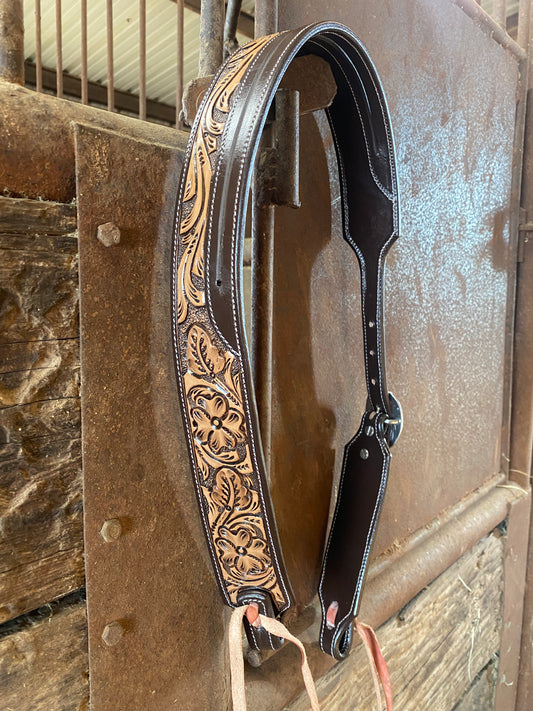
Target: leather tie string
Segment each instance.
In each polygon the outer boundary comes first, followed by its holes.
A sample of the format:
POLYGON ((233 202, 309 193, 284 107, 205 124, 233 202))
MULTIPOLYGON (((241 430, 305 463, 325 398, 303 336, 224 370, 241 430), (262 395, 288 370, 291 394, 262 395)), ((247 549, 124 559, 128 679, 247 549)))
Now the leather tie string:
MULTIPOLYGON (((247 711, 245 695, 244 664, 242 649, 242 621, 245 616, 249 624, 255 627, 261 627, 269 633, 293 643, 300 649, 302 657, 301 670, 307 694, 311 704, 311 711, 320 711, 317 693, 313 678, 310 670, 304 645, 279 621, 265 616, 259 616, 256 604, 238 606, 232 613, 229 625, 229 653, 230 659, 233 711, 247 711)), ((387 711, 393 711, 392 690, 389 673, 387 666, 374 631, 371 627, 356 620, 355 624, 356 629, 364 644, 366 653, 370 664, 379 711, 383 711, 380 683, 384 693, 387 711)))

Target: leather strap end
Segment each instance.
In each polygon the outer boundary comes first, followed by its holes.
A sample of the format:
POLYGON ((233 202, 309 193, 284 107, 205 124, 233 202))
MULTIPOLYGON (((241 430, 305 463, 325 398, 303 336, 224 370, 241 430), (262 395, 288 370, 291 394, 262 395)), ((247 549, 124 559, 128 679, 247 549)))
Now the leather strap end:
POLYGON ((390 454, 382 428, 375 413, 367 412, 363 417, 359 431, 345 448, 342 472, 335 511, 327 543, 319 589, 323 617, 320 640, 322 650, 337 659, 344 659, 350 650, 354 620, 357 614, 360 596, 371 544, 382 503, 389 468, 390 454), (336 605, 336 614, 332 617, 331 606, 336 605))
POLYGON ((355 618, 353 615, 349 615, 343 619, 341 623, 332 627, 328 626, 326 615, 323 617, 320 638, 320 646, 323 651, 339 661, 346 658, 350 652, 353 639, 353 629, 355 618))

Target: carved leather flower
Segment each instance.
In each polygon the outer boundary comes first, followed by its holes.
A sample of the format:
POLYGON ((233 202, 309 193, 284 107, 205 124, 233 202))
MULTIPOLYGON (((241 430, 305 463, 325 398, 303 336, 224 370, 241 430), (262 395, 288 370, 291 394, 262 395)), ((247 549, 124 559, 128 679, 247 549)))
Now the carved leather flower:
POLYGON ((238 411, 228 406, 227 399, 219 394, 215 394, 211 397, 204 396, 197 401, 198 406, 193 408, 191 412, 195 436, 199 438, 202 444, 207 444, 215 453, 224 448, 231 448, 244 439, 242 429, 243 417, 238 411))
POLYGON ((219 529, 219 537, 217 540, 217 546, 222 551, 221 562, 231 568, 235 568, 245 577, 260 574, 270 565, 270 558, 266 550, 266 545, 264 541, 253 537, 252 534, 243 528, 239 529, 235 532, 223 527, 219 529))

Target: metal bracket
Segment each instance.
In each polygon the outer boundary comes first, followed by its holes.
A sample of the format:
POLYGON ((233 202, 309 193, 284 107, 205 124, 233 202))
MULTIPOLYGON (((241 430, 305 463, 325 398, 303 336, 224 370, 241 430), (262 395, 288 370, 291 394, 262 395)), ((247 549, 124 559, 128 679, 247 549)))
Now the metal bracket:
POLYGON ((92 711, 115 709, 154 711, 176 708, 177 699, 194 699, 194 708, 211 708, 212 698, 224 698, 224 631, 219 595, 209 566, 193 492, 177 394, 171 348, 170 299, 171 240, 175 197, 183 152, 181 139, 177 133, 175 148, 77 124, 75 128, 80 264, 80 294, 85 547, 91 696, 92 711))
POLYGON ((276 205, 296 208, 300 207, 299 186, 299 92, 291 89, 279 89, 276 93, 274 111, 274 147, 266 147, 261 152, 256 174, 256 191, 257 201, 260 206, 276 205))

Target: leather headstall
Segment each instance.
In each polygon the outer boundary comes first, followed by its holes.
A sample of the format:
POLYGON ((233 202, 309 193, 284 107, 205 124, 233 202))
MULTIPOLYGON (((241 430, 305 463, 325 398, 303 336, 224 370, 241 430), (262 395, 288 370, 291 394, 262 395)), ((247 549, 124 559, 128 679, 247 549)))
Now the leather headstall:
MULTIPOLYGON (((387 389, 383 340, 383 273, 385 256, 399 231, 398 198, 393 141, 387 106, 378 75, 364 47, 349 29, 336 23, 323 23, 260 38, 237 50, 219 70, 198 111, 185 156, 174 230, 172 304, 174 351, 178 386, 196 494, 216 577, 225 602, 233 607, 256 601, 260 614, 278 617, 295 604, 284 563, 268 488, 244 326, 242 295, 242 259, 247 203, 254 162, 269 106, 292 58, 312 53, 329 62, 338 90, 327 112, 336 150, 341 187, 344 238, 354 251, 360 263, 367 406, 357 433, 346 445, 333 520, 328 537, 318 591, 322 609, 320 647, 338 660, 348 655, 370 549, 382 503, 389 468, 390 448, 401 431, 400 406, 387 389)), ((247 625, 248 640, 255 648, 277 648, 283 642, 258 628, 247 625)))

